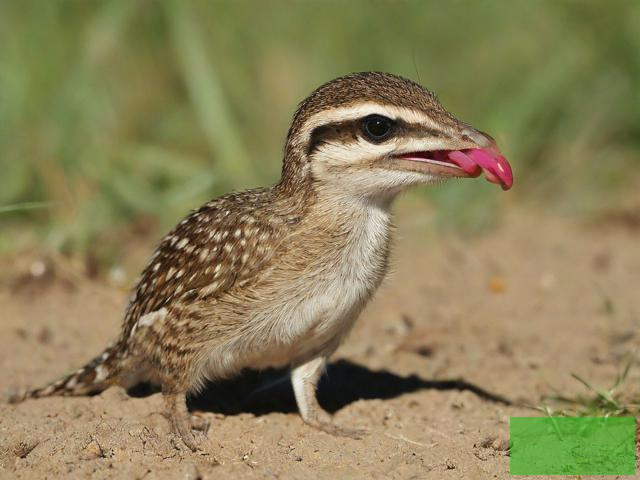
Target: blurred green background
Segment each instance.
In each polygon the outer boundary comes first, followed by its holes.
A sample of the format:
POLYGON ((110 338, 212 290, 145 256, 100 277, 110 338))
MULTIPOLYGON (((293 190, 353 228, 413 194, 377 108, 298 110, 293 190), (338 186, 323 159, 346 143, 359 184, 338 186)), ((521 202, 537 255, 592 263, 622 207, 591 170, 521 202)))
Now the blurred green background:
POLYGON ((494 217, 498 206, 521 204, 572 214, 589 214, 613 207, 634 195, 640 183, 640 1, 459 1, 198 1, 162 0, 47 1, 1 0, 0 5, 0 249, 7 251, 41 244, 73 254, 93 252, 106 259, 120 248, 123 231, 164 231, 197 204, 229 190, 272 183, 278 179, 283 139, 296 104, 320 83, 352 71, 381 70, 409 77, 436 91, 444 105, 458 117, 492 134, 512 163, 516 177, 515 188, 507 195, 485 182, 459 182, 414 193, 440 210, 439 224, 478 228, 494 217))

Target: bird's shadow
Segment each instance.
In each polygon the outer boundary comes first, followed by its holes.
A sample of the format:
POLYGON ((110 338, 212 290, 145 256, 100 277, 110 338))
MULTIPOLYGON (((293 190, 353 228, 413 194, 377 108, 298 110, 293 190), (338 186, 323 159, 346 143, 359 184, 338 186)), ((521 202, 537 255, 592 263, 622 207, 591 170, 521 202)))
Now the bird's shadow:
MULTIPOLYGON (((375 371, 347 360, 339 360, 329 366, 319 385, 318 398, 321 405, 328 411, 333 413, 360 399, 389 399, 420 390, 443 390, 470 391, 482 399, 505 405, 513 404, 508 399, 461 379, 439 380, 425 380, 416 375, 403 376, 384 370, 375 371)), ((233 379, 208 383, 203 391, 188 400, 190 410, 198 410, 233 415, 243 413, 262 415, 270 413, 287 413, 298 412, 287 369, 270 369, 262 371, 246 370, 239 376, 233 379)), ((128 391, 132 396, 145 396, 153 392, 148 385, 141 385, 128 391)))

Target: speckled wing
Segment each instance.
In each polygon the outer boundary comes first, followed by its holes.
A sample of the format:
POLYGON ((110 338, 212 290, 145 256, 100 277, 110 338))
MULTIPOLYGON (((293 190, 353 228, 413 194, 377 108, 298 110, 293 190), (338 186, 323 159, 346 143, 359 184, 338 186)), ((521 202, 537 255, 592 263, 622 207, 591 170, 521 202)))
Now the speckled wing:
POLYGON ((241 286, 250 282, 258 272, 267 267, 277 247, 285 236, 287 222, 270 211, 270 191, 261 189, 223 196, 210 202, 193 212, 164 237, 142 274, 126 313, 123 337, 127 339, 139 317, 164 308, 170 309, 174 305, 192 303, 201 300, 213 299, 235 286, 241 286))

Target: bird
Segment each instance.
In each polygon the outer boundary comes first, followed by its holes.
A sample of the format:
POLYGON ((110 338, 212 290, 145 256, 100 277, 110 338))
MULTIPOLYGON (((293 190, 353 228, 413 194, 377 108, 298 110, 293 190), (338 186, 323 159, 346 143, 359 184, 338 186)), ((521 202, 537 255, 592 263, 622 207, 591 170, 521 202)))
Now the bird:
POLYGON ((161 240, 131 293, 120 334, 104 351, 80 369, 44 387, 24 392, 19 401, 40 397, 95 394, 115 384, 127 388, 144 381, 159 385, 174 433, 194 452, 199 448, 185 398, 201 390, 207 382, 230 378, 247 368, 289 367, 291 382, 301 418, 306 424, 331 434, 358 437, 363 432, 337 425, 316 399, 317 385, 329 359, 350 331, 363 308, 372 297, 388 270, 394 229, 391 210, 393 199, 410 187, 441 183, 447 179, 483 176, 507 190, 513 185, 513 171, 492 137, 453 117, 430 91, 409 79, 382 72, 357 72, 334 79, 315 89, 296 109, 285 142, 281 178, 274 186, 226 194, 192 211, 161 240))

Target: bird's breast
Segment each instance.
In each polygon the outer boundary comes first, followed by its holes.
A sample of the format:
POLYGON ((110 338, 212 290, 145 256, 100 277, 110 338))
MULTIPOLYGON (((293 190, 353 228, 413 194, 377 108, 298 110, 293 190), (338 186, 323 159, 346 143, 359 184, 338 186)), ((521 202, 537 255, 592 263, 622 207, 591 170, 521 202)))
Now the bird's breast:
POLYGON ((291 239, 289 249, 268 271, 264 271, 252 291, 251 300, 230 298, 217 304, 216 308, 224 307, 230 316, 242 312, 242 320, 236 334, 217 346, 208 356, 208 378, 225 376, 229 372, 249 368, 277 367, 300 362, 318 355, 332 353, 350 330, 362 309, 380 284, 386 271, 390 239, 390 224, 386 212, 363 212, 354 218, 348 218, 338 229, 320 223, 316 229, 306 227, 304 233, 291 239))
MULTIPOLYGON (((261 325, 255 332, 268 332, 257 335, 256 352, 262 350, 264 354, 258 354, 260 366, 276 366, 290 363, 296 359, 315 354, 320 351, 335 349, 351 328, 362 309, 380 284, 387 269, 390 238, 390 224, 386 212, 368 212, 357 218, 337 234, 330 234, 331 240, 316 242, 310 239, 305 250, 300 249, 299 258, 292 256, 290 260, 299 266, 299 270, 287 280, 281 282, 278 289, 278 300, 267 306, 255 320, 256 326, 261 325)), ((316 236, 322 239, 322 232, 316 236)))

